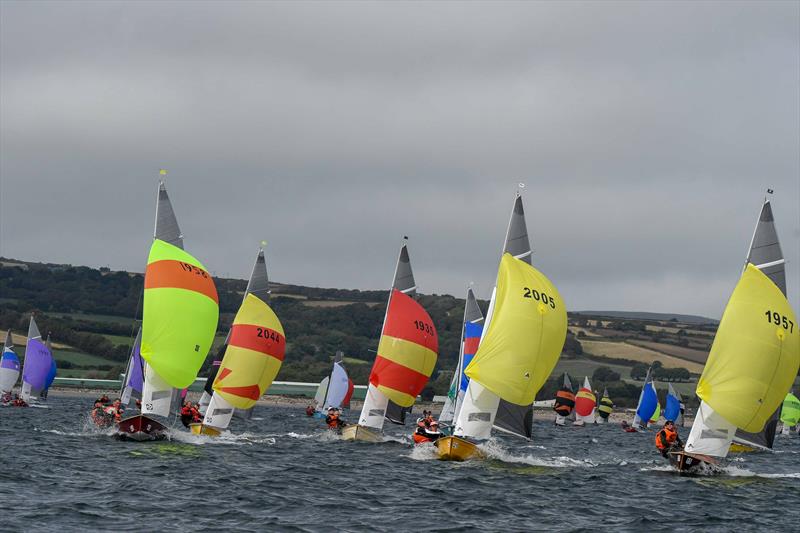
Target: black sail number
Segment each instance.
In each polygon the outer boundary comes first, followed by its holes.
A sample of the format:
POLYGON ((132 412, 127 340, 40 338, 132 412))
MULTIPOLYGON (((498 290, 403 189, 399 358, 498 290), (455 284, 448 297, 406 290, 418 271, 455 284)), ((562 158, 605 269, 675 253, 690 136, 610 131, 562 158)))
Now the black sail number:
POLYGON ((257 327, 257 337, 271 340, 275 342, 280 343, 280 335, 273 330, 268 329, 259 327, 257 327))
POLYGON ((784 315, 776 311, 767 310, 765 313, 768 321, 769 322, 782 327, 792 333, 794 326, 794 322, 784 315))
POLYGON ((208 278, 208 273, 202 269, 191 264, 183 262, 178 262, 183 270, 190 273, 195 273, 193 274, 201 276, 204 278, 208 278))
POLYGON ((523 297, 533 299, 541 302, 545 304, 550 306, 552 309, 556 309, 555 301, 553 297, 548 295, 544 292, 539 291, 528 287, 523 287, 523 297))
POLYGON ((415 320, 414 323, 416 329, 425 333, 429 335, 433 335, 435 331, 432 325, 423 321, 415 320))

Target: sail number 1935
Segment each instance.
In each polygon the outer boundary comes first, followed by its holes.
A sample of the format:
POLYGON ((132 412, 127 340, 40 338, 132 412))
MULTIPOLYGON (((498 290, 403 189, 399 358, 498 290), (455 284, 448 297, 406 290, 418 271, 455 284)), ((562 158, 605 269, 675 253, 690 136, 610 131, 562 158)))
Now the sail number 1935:
POLYGON ((555 301, 552 297, 547 295, 546 293, 537 291, 536 289, 532 289, 527 287, 523 287, 523 298, 531 298, 537 301, 541 301, 542 303, 547 304, 554 309, 556 308, 555 301))
POLYGON ((793 331, 794 323, 785 316, 777 312, 768 310, 765 313, 765 314, 769 322, 781 326, 785 329, 788 329, 792 333, 793 331))
POLYGON ((434 329, 432 325, 427 323, 423 321, 415 320, 414 323, 416 329, 421 331, 429 335, 434 335, 434 329))

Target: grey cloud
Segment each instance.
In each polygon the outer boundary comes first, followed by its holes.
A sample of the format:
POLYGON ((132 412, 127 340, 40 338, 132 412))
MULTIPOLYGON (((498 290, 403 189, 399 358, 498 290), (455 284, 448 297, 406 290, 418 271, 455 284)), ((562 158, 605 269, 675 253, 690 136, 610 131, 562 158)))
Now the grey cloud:
POLYGON ((517 181, 526 181, 525 201, 536 264, 555 281, 571 308, 610 308, 719 314, 739 272, 764 190, 773 186, 778 229, 789 264, 789 295, 797 309, 800 259, 800 136, 798 4, 779 2, 693 3, 245 3, 4 2, 0 13, 1 255, 141 270, 151 232, 157 169, 170 168, 169 187, 189 250, 220 274, 245 277, 258 241, 267 239, 270 273, 275 280, 326 286, 381 288, 388 286, 401 235, 408 234, 417 281, 424 292, 461 294, 469 281, 476 281, 479 297, 488 298, 517 181))

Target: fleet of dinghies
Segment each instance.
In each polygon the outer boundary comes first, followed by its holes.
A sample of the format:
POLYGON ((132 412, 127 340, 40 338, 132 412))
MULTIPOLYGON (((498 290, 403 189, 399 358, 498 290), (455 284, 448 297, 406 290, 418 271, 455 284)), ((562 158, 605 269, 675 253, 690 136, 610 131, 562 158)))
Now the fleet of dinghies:
MULTIPOLYGON (((555 285, 534 266, 521 195, 516 193, 486 318, 482 313, 472 288, 467 289, 458 359, 440 419, 451 431, 413 441, 432 441, 439 459, 459 461, 485 457, 480 444, 498 431, 531 440, 534 399, 558 362, 567 334, 567 309, 555 285)), ((787 300, 784 263, 769 201, 764 200, 742 273, 726 307, 695 393, 702 400, 685 446, 663 453, 681 474, 718 467, 730 452, 772 448, 779 421, 786 436, 800 424, 800 401, 790 390, 800 366, 800 335, 795 315, 787 300)), ((121 404, 135 413, 117 421, 116 436, 136 440, 164 439, 187 387, 194 382, 214 342, 219 316, 218 296, 213 279, 201 262, 184 250, 183 238, 163 179, 159 181, 154 236, 145 271, 142 322, 134 340, 120 390, 121 404)), ((337 427, 345 441, 380 442, 385 421, 402 424, 435 368, 438 354, 438 335, 432 318, 418 301, 406 236, 396 264, 377 350, 358 423, 337 427)), ((277 376, 286 352, 286 338, 280 320, 270 306, 269 280, 262 241, 243 298, 221 348, 214 357, 199 406, 203 421, 188 424, 193 435, 217 436, 228 429, 234 416, 246 417, 277 376)), ((22 365, 15 351, 10 330, 6 334, 0 365, 0 391, 5 405, 21 376, 20 403, 34 403, 46 397, 57 371, 49 336, 45 342, 32 315, 22 365)), ((576 393, 566 372, 553 402, 556 426, 608 423, 615 406, 606 388, 598 401, 587 375, 576 393)), ((644 380, 631 427, 623 423, 626 432, 643 431, 663 418, 682 427, 685 408, 680 394, 668 383, 663 411, 658 396, 653 369, 649 368, 644 380)), ((308 415, 323 419, 327 410, 348 407, 354 389, 341 352, 336 352, 329 375, 321 381, 308 415)))

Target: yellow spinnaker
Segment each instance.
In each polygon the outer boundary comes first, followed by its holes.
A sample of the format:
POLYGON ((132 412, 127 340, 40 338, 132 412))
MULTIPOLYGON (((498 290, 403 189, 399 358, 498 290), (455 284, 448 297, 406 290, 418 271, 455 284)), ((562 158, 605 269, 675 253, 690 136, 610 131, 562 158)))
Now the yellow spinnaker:
POLYGON ((800 363, 800 330, 794 313, 786 298, 777 286, 755 266, 748 264, 728 303, 722 318, 708 359, 697 386, 697 395, 729 422, 748 432, 755 433, 760 431, 781 403, 796 377, 800 363))
POLYGON ((545 276, 530 265, 505 253, 500 261, 493 314, 489 325, 476 354, 465 370, 465 374, 508 402, 519 405, 530 405, 534 400, 536 394, 551 373, 558 360, 565 341, 567 328, 567 314, 565 306, 557 290, 545 276))
POLYGON ((245 409, 251 408, 271 384, 280 369, 285 353, 286 344, 283 327, 272 309, 260 299, 252 294, 247 294, 233 322, 228 344, 216 378, 213 384, 214 391, 236 408, 245 409))

